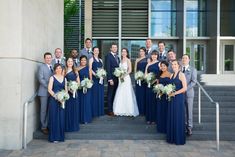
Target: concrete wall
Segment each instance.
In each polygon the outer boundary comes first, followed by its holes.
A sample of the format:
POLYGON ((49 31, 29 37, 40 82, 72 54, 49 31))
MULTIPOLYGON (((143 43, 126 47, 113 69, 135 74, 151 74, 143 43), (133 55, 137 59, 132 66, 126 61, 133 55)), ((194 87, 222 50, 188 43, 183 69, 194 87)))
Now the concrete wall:
MULTIPOLYGON (((51 1, 43 0, 38 1, 26 0, 9 0, 0 2, 0 19, 1 23, 0 28, 0 69, 2 72, 0 79, 0 127, 1 125, 0 134, 0 149, 22 149, 23 104, 34 94, 38 87, 36 75, 38 66, 43 60, 43 52, 48 51, 53 52, 56 47, 59 47, 63 49, 63 0, 49 0, 51 1)), ((39 105, 36 100, 34 103, 30 104, 28 112, 28 127, 27 129, 28 133, 27 140, 31 141, 33 132, 38 126, 38 111, 39 105)))

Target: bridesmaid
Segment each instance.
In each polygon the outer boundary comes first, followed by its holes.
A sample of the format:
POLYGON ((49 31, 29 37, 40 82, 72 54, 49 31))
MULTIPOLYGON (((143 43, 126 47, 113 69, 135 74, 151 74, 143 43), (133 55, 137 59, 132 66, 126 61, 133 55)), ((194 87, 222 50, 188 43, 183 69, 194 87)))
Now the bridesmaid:
MULTIPOLYGON (((157 110, 156 105, 157 107, 157 101, 155 93, 153 91, 153 86, 150 87, 150 88, 146 86, 146 118, 147 124, 156 124, 157 118, 157 110)), ((145 72, 145 76, 146 74, 151 72, 155 74, 156 78, 159 74, 160 69, 159 69, 158 52, 155 50, 153 50, 151 54, 151 57, 149 62, 146 67, 145 72)))
MULTIPOLYGON (((69 93, 70 97, 68 101, 66 101, 65 114, 65 131, 68 132, 78 131, 79 129, 79 110, 78 95, 76 94, 74 99, 72 91, 69 91, 69 93)), ((79 84, 80 82, 80 80, 78 76, 78 72, 75 69, 74 65, 73 58, 71 58, 71 57, 67 59, 65 73, 66 74, 65 77, 68 82, 71 81, 77 81, 79 84)))
MULTIPOLYGON (((165 94, 164 94, 160 97, 162 98, 157 98, 158 103, 157 104, 157 131, 161 133, 166 133, 167 114, 168 102, 168 101, 165 94)), ((159 76, 160 76, 159 79, 158 83, 159 83, 165 86, 165 85, 169 84, 170 80, 171 74, 168 70, 169 63, 165 61, 162 61, 160 64, 160 68, 161 70, 159 76)))
POLYGON ((98 69, 99 68, 103 68, 103 64, 101 59, 99 57, 99 49, 98 47, 94 47, 93 50, 93 56, 89 61, 89 68, 92 73, 93 77, 92 75, 93 83, 94 83, 92 89, 92 94, 93 96, 91 101, 92 107, 92 116, 95 117, 101 116, 104 115, 104 83, 99 81, 101 80, 100 79, 96 77, 96 72, 98 69))
POLYGON ((171 76, 171 78, 170 83, 175 84, 176 88, 176 91, 170 94, 169 96, 172 96, 171 100, 168 105, 167 122, 167 142, 169 143, 173 143, 177 145, 184 145, 185 143, 185 114, 184 97, 184 93, 187 89, 187 84, 185 76, 181 71, 179 63, 177 60, 173 60, 175 61, 172 61, 172 68, 174 73, 171 76))
MULTIPOLYGON (((141 87, 136 81, 135 87, 136 97, 139 111, 140 115, 145 115, 146 109, 146 86, 147 86, 145 82, 143 81, 141 81, 141 87)), ((143 47, 142 46, 139 50, 139 59, 138 57, 135 63, 135 74, 138 71, 143 71, 141 72, 145 73, 145 69, 147 64, 147 58, 145 57, 146 49, 143 47)))
POLYGON ((49 129, 49 133, 48 140, 51 142, 55 142, 55 143, 59 141, 64 141, 65 121, 65 110, 61 107, 61 103, 55 99, 55 94, 60 91, 63 90, 67 91, 67 85, 66 87, 67 82, 65 78, 64 79, 63 70, 61 64, 55 64, 54 66, 54 70, 55 74, 52 76, 50 78, 48 86, 48 91, 50 95, 49 102, 49 125, 48 123, 49 129))
MULTIPOLYGON (((85 93, 83 93, 83 90, 80 90, 79 92, 79 96, 80 102, 79 100, 80 108, 80 123, 86 124, 91 122, 92 120, 92 111, 91 102, 92 96, 91 89, 87 89, 87 92, 85 93)), ((89 70, 89 66, 87 64, 87 57, 83 55, 83 56, 80 57, 80 66, 78 68, 80 81, 83 82, 81 81, 85 78, 90 78, 88 79, 92 80, 92 74, 89 70)))

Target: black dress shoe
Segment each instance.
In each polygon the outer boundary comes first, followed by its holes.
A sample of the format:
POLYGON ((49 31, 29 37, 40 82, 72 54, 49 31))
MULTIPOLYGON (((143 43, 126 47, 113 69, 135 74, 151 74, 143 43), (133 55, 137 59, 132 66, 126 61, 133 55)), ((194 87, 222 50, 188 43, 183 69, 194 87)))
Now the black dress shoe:
POLYGON ((192 129, 190 128, 188 128, 188 135, 191 136, 192 134, 192 129))
POLYGON ((48 134, 48 129, 44 128, 40 130, 43 132, 42 133, 46 135, 48 134))

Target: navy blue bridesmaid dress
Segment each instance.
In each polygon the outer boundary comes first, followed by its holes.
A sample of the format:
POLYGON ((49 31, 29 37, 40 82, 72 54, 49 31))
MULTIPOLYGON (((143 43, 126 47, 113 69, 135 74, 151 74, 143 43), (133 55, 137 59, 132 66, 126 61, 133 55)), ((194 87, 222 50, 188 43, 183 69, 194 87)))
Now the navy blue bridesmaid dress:
MULTIPOLYGON (((141 86, 138 85, 136 81, 135 86, 135 90, 137 103, 139 111, 140 116, 141 115, 145 115, 146 111, 146 90, 147 84, 143 81, 141 81, 141 86)), ((143 71, 141 72, 145 73, 145 69, 147 64, 147 58, 145 58, 141 60, 137 63, 137 67, 136 71, 143 71)))
MULTIPOLYGON (((160 97, 162 98, 157 98, 157 103, 158 101, 157 106, 157 131, 161 133, 166 133, 167 120, 167 116, 168 102, 167 98, 165 94, 164 94, 160 97)), ((170 80, 170 78, 168 77, 163 77, 165 78, 160 77, 159 80, 159 84, 161 84, 165 86, 165 85, 169 84, 170 80)))
MULTIPOLYGON (((100 79, 93 75, 92 80, 93 78, 93 84, 94 82, 92 89, 92 96, 93 96, 91 101, 92 105, 92 116, 95 117, 101 116, 104 115, 104 83, 102 84, 99 83, 100 79)), ((103 64, 101 60, 99 59, 98 61, 94 56, 93 58, 92 69, 96 74, 97 69, 103 67, 103 64)))
MULTIPOLYGON (((177 96, 171 98, 171 100, 168 104, 167 123, 167 142, 169 143, 173 143, 177 145, 184 145, 186 141, 185 132, 185 117, 184 98, 184 94, 183 93, 176 95, 177 96)), ((176 91, 182 88, 183 87, 182 84, 181 80, 179 78, 179 71, 176 75, 176 76, 174 79, 175 73, 173 76, 170 81, 170 83, 175 84, 176 87, 176 91)))
MULTIPOLYGON (((152 85, 149 89, 146 85, 146 120, 147 122, 156 123, 157 121, 157 102, 156 95, 153 91, 153 87, 152 85)), ((159 62, 157 62, 153 64, 148 67, 147 71, 148 73, 152 72, 153 73, 157 76, 159 73, 159 62)))
MULTIPOLYGON (((61 103, 54 98, 55 97, 50 96, 49 101, 49 120, 48 124, 49 132, 48 140, 51 142, 60 141, 64 141, 65 123, 65 110, 61 107, 61 103)), ((54 81, 53 82, 53 87, 52 89, 54 93, 56 93, 60 91, 65 89, 65 78, 62 83, 60 82, 53 76, 54 81)))
MULTIPOLYGON (((65 131, 68 132, 78 131, 79 129, 79 107, 78 96, 76 93, 75 98, 73 98, 73 94, 70 92, 68 92, 70 96, 69 100, 66 101, 65 112, 65 131)), ((77 74, 72 71, 66 74, 66 76, 67 82, 72 81, 76 81, 77 79, 77 74)))
MULTIPOLYGON (((92 120, 92 115, 91 100, 92 98, 91 93, 91 89, 87 89, 87 92, 85 93, 83 93, 83 90, 79 90, 79 96, 80 112, 80 123, 87 124, 85 123, 90 123, 92 120)), ((87 66, 83 68, 79 71, 79 75, 80 81, 84 80, 84 78, 89 78, 89 67, 87 66)))

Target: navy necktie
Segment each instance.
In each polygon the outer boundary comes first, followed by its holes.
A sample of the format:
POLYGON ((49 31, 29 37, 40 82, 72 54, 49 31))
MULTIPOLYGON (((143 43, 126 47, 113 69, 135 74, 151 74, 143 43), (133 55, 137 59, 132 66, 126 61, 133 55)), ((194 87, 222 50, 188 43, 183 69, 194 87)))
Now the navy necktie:
POLYGON ((60 64, 60 62, 61 61, 57 60, 57 63, 60 64))
POLYGON ((50 64, 50 69, 52 73, 53 71, 52 66, 50 64))
POLYGON ((185 67, 183 67, 183 73, 185 73, 185 67))

